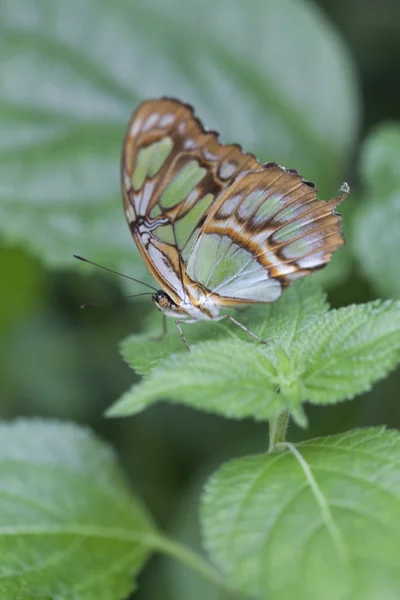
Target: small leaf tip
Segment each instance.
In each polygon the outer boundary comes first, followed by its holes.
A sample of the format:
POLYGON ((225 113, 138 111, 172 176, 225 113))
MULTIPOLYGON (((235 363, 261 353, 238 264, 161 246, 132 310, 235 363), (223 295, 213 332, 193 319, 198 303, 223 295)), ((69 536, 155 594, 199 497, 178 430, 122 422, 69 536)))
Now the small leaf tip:
POLYGON ((301 427, 303 429, 307 429, 308 427, 308 419, 306 414, 302 405, 296 407, 291 409, 291 415, 297 426, 301 427))
POLYGON ((104 416, 107 418, 115 418, 121 416, 119 413, 118 408, 117 406, 116 408, 116 403, 115 403, 104 412, 104 416))

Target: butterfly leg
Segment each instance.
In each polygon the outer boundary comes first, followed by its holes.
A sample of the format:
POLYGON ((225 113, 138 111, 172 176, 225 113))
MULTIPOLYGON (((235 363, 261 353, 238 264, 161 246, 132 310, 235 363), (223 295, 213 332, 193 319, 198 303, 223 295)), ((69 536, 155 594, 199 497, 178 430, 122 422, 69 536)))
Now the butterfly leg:
POLYGON ((162 330, 160 334, 156 336, 151 338, 152 341, 160 341, 164 338, 167 333, 167 318, 165 314, 163 314, 162 317, 162 330))
POLYGON ((218 320, 222 319, 227 318, 237 326, 239 327, 249 335, 261 343, 265 344, 269 342, 268 341, 261 338, 248 329, 241 323, 231 316, 227 314, 221 316, 218 320))
POLYGON ((175 320, 175 323, 177 327, 181 337, 188 351, 190 351, 190 348, 181 328, 180 324, 188 324, 197 322, 196 318, 192 320, 175 320))

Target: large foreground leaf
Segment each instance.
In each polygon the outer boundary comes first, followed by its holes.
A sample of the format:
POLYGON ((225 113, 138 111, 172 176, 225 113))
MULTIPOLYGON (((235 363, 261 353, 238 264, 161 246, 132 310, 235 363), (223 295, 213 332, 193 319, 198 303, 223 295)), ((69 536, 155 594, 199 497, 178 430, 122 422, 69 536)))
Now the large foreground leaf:
POLYGON ((49 598, 83 600, 113 600, 125 598, 133 586, 133 577, 141 569, 149 551, 149 541, 153 528, 147 515, 128 489, 120 473, 113 452, 88 431, 69 424, 34 420, 0 425, 0 597, 6 599, 30 600, 34 598, 49 598))
POLYGON ((233 461, 223 466, 208 482, 202 502, 202 522, 205 546, 218 566, 223 569, 232 584, 257 598, 267 600, 396 600, 400 595, 400 437, 397 432, 380 429, 368 429, 301 443, 297 447, 289 445, 284 452, 273 455, 252 456, 233 461))
POLYGON ((119 194, 119 156, 124 130, 133 107, 145 97, 169 94, 193 103, 207 125, 220 130, 226 141, 240 142, 266 160, 273 160, 298 169, 331 196, 340 185, 345 162, 357 129, 357 99, 351 64, 340 39, 321 13, 310 3, 297 0, 257 0, 249 6, 239 0, 205 1, 190 6, 183 0, 141 2, 94 0, 63 0, 26 2, 24 9, 13 0, 3 0, 1 14, 0 118, 3 149, 0 154, 0 224, 2 236, 11 243, 22 243, 52 266, 71 264, 74 252, 139 276, 145 269, 134 248, 122 212, 119 194))
POLYGON ((285 292, 280 300, 268 306, 261 306, 236 315, 249 329, 268 341, 267 345, 252 341, 238 327, 211 323, 204 327, 200 324, 188 325, 185 331, 192 346, 189 354, 176 332, 161 342, 145 341, 143 336, 132 336, 125 341, 122 348, 124 357, 133 368, 147 375, 141 383, 132 387, 109 411, 110 416, 120 416, 137 413, 160 399, 167 399, 233 418, 252 417, 257 420, 264 420, 275 416, 283 409, 290 409, 298 423, 305 426, 305 419, 301 406, 303 401, 325 404, 349 399, 369 389, 373 383, 386 375, 400 361, 400 303, 394 301, 376 302, 329 311, 323 294, 309 282, 305 281, 294 285, 285 292), (220 338, 218 341, 205 341, 212 336, 212 326, 220 338))

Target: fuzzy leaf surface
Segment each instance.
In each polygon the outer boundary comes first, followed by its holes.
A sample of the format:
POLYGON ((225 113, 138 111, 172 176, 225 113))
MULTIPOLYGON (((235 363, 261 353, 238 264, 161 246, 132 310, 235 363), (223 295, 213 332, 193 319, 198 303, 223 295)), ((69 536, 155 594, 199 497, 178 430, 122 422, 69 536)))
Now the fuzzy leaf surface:
POLYGON ((61 598, 65 600, 113 600, 126 597, 134 586, 134 577, 141 569, 149 554, 149 541, 154 531, 151 521, 139 502, 130 491, 119 469, 113 451, 90 432, 73 424, 38 420, 20 420, 13 423, 0 425, 0 597, 27 600, 34 598, 61 598))
POLYGON ((400 359, 400 303, 395 301, 377 301, 329 311, 324 295, 311 281, 304 281, 291 286, 277 302, 239 313, 235 316, 252 331, 269 342, 265 345, 254 341, 236 326, 211 323, 188 325, 185 331, 192 347, 189 354, 176 331, 160 342, 145 340, 143 336, 131 336, 122 344, 122 352, 125 359, 136 371, 147 376, 138 384, 133 386, 108 412, 111 417, 135 414, 162 398, 182 403, 199 409, 238 419, 250 417, 261 421, 275 416, 283 409, 291 410, 297 422, 305 426, 301 405, 305 400, 322 405, 350 399, 367 390, 396 366, 400 359), (219 337, 217 341, 212 339, 214 326, 219 337))
POLYGON ((208 480, 201 504, 201 516, 204 544, 213 560, 239 590, 261 600, 375 600, 393 600, 400 595, 400 439, 398 432, 372 428, 325 438, 311 440, 288 448, 278 454, 251 456, 226 463, 208 480))

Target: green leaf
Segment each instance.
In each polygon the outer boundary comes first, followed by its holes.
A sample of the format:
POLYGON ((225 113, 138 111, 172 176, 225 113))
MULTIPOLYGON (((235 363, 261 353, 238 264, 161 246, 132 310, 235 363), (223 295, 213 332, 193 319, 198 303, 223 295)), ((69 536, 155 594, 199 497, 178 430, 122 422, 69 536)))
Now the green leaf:
POLYGON ((68 423, 20 420, 13 423, 0 425, 0 598, 18 598, 22 600, 34 598, 73 598, 77 600, 113 600, 126 597, 133 585, 132 577, 140 571, 149 553, 149 541, 153 528, 148 516, 128 488, 120 472, 112 451, 87 430, 68 423))
POLYGON ((286 451, 276 454, 245 457, 223 465, 208 481, 202 501, 201 516, 205 546, 214 562, 224 571, 231 584, 256 598, 273 600, 359 600, 395 599, 400 596, 400 448, 399 432, 371 429, 352 431, 342 435, 308 441, 298 445, 286 444, 286 451))
POLYGON ((400 217, 400 171, 399 167, 400 145, 400 124, 388 124, 382 126, 371 134, 365 143, 361 159, 361 172, 364 182, 367 200, 360 208, 354 220, 354 247, 360 267, 379 292, 391 297, 400 298, 400 264, 398 259, 400 252, 400 238, 398 225, 400 217))
POLYGON ((271 362, 260 348, 252 344, 237 340, 202 343, 194 347, 190 353, 174 355, 153 372, 152 376, 130 390, 108 411, 108 416, 120 416, 137 413, 161 398, 167 398, 211 412, 235 418, 243 418, 253 416, 258 419, 267 419, 279 410, 280 402, 276 391, 271 362), (233 364, 232 356, 241 356, 237 365, 233 364))
POLYGON ((139 3, 117 0, 111 4, 103 0, 37 1, 23 11, 17 9, 14 0, 3 0, 1 18, 1 39, 3 60, 0 69, 0 133, 6 144, 0 155, 0 228, 5 241, 22 244, 53 266, 73 264, 73 252, 142 277, 145 267, 133 245, 122 211, 119 188, 119 158, 124 131, 131 111, 142 98, 170 94, 192 102, 203 121, 220 131, 227 142, 239 141, 263 159, 274 160, 297 169, 332 195, 341 182, 342 172, 357 133, 358 99, 351 60, 340 38, 320 11, 310 3, 293 0, 255 0, 251 10, 241 0, 207 0, 189 8, 184 0, 139 3))
POLYGON ((316 321, 303 344, 298 344, 293 350, 293 358, 296 363, 301 362, 303 366, 302 379, 305 387, 307 399, 313 403, 324 404, 352 398, 356 395, 369 390, 374 382, 382 378, 400 362, 400 302, 379 300, 362 305, 355 305, 331 311, 323 318, 316 321))
MULTIPOLYGON (((151 314, 150 325, 144 334, 136 334, 129 336, 122 342, 120 347, 121 353, 124 359, 138 374, 145 375, 149 374, 154 368, 173 353, 180 353, 184 354, 187 352, 186 348, 174 322, 168 318, 167 324, 168 334, 163 337, 161 336, 162 328, 162 324, 161 319, 154 319, 151 314)), ((229 331, 226 326, 221 323, 195 323, 187 328, 183 325, 191 343, 211 339, 218 339, 226 336, 229 331)))
POLYGON ((147 375, 163 360, 167 358, 174 352, 178 352, 182 351, 181 345, 182 341, 179 335, 168 335, 162 340, 157 340, 155 334, 153 337, 153 328, 147 334, 139 335, 134 334, 122 341, 120 347, 121 353, 125 361, 140 375, 147 375))
POLYGON ((135 414, 161 399, 167 399, 233 418, 251 417, 257 420, 265 420, 275 416, 285 409, 289 409, 298 424, 302 426, 306 424, 300 405, 307 400, 317 404, 326 404, 349 399, 369 389, 373 383, 385 376, 400 361, 400 301, 379 301, 329 311, 323 294, 311 281, 301 281, 290 287, 278 301, 266 306, 261 305, 235 316, 252 331, 268 341, 267 345, 248 341, 252 339, 234 325, 218 330, 219 341, 204 341, 212 334, 213 323, 192 325, 186 330, 191 349, 189 354, 176 333, 172 341, 168 336, 164 342, 144 342, 143 337, 132 336, 123 343, 122 350, 125 358, 133 368, 147 375, 142 382, 132 387, 108 412, 109 417, 135 414), (196 344, 196 334, 201 341, 196 344), (155 348, 152 356, 151 345, 155 348))

